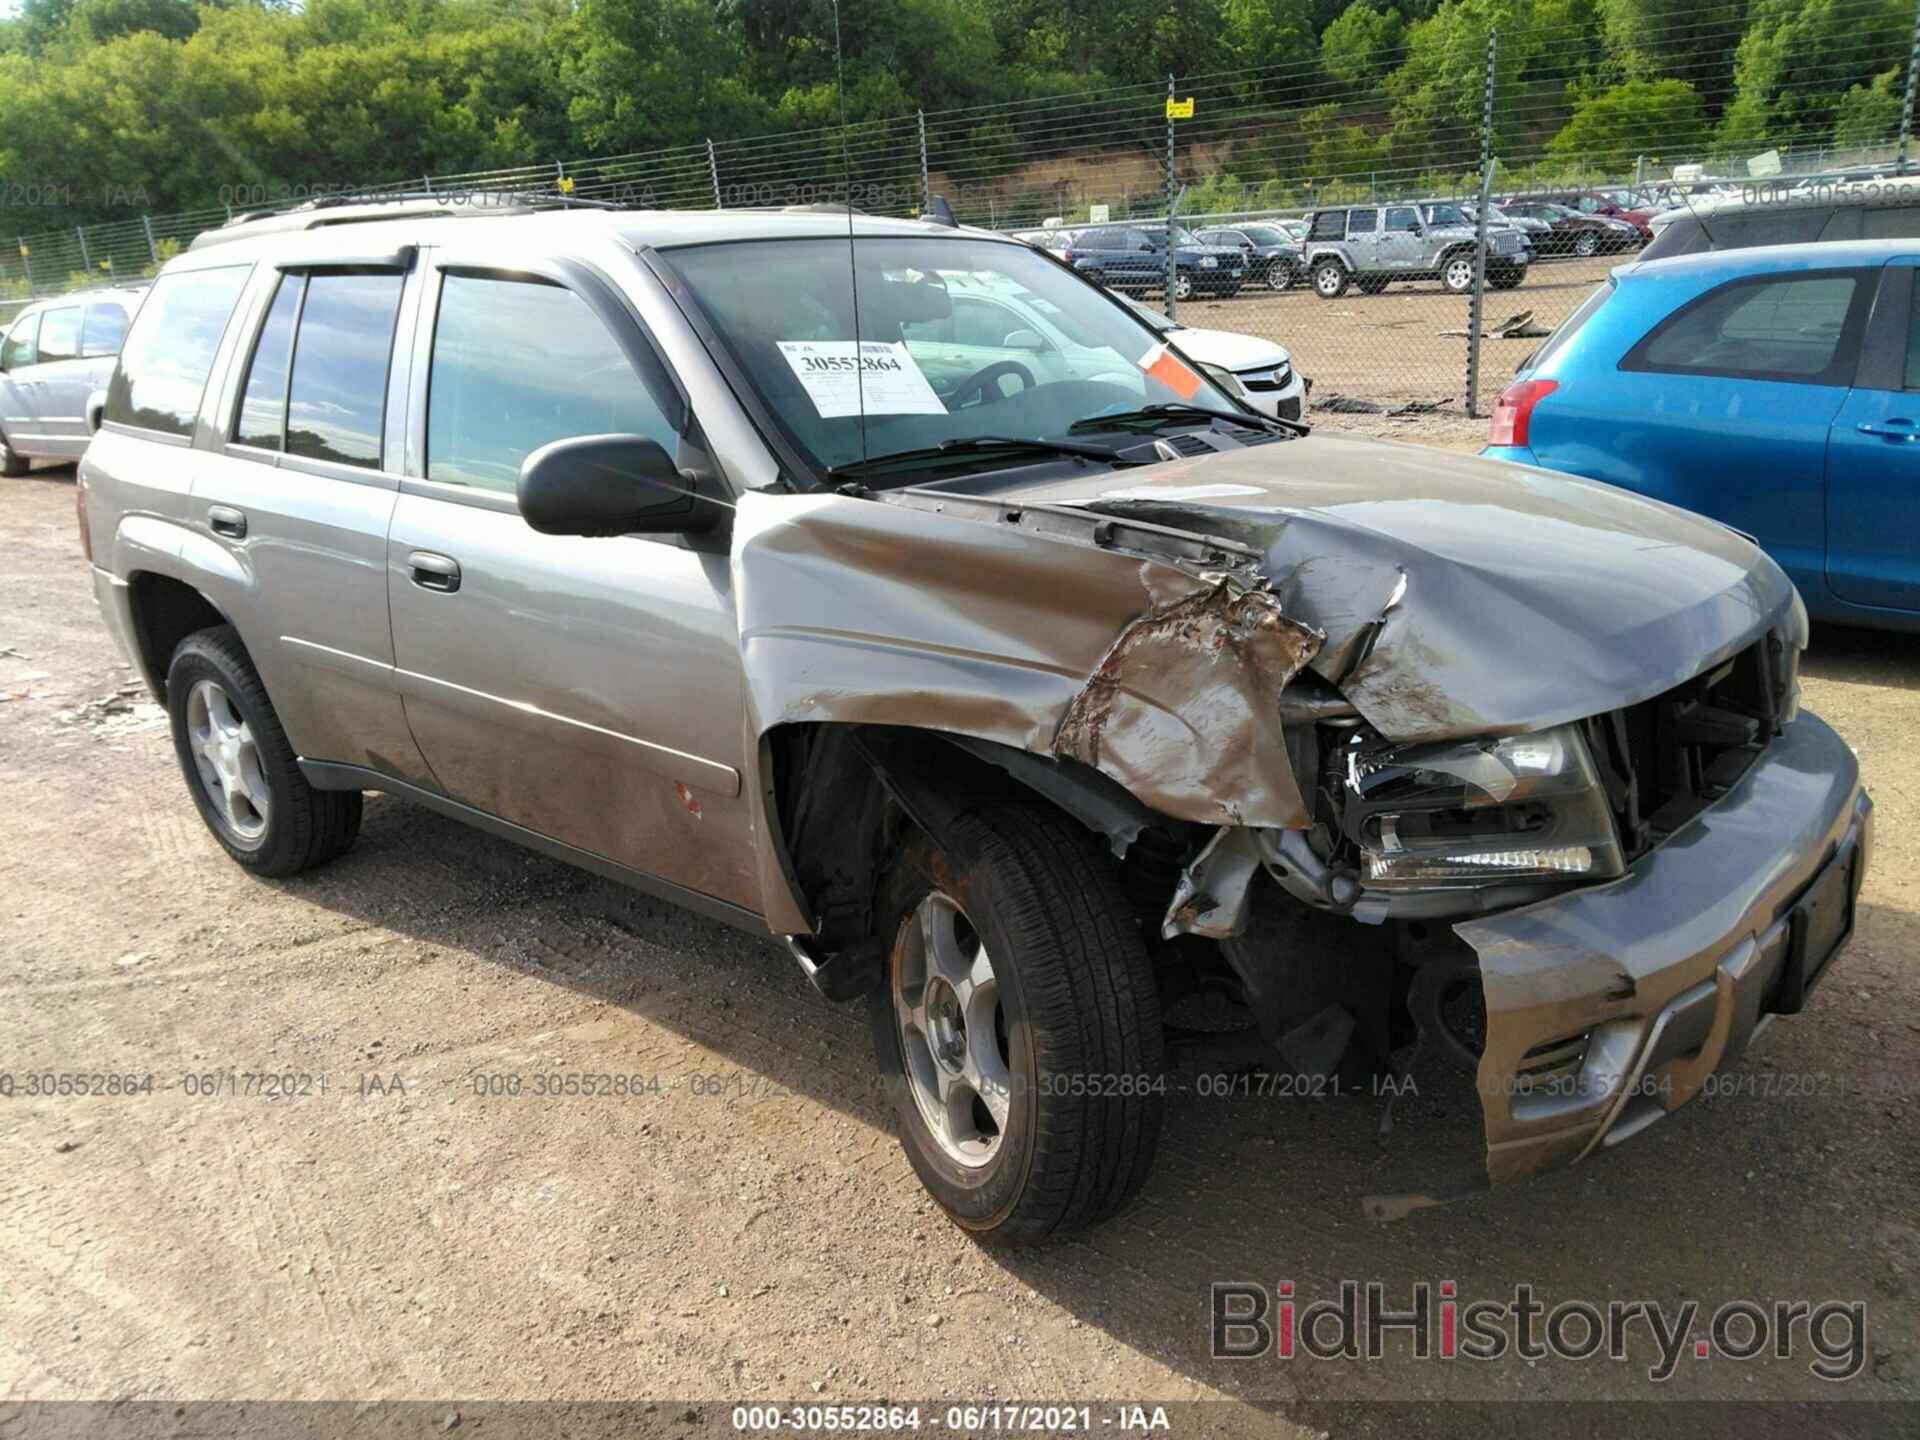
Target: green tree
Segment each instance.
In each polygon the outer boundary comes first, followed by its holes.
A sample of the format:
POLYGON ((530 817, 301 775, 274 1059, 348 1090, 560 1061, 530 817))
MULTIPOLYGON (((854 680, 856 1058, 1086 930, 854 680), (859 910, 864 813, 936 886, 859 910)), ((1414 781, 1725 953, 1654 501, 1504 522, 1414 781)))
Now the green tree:
POLYGON ((1838 103, 1835 112, 1834 141, 1838 146, 1865 147, 1886 144, 1898 134, 1903 101, 1903 72, 1895 67, 1876 75, 1868 85, 1853 85, 1838 103))
POLYGON ((1573 115, 1546 147, 1549 157, 1587 168, 1620 169, 1639 155, 1685 156, 1694 153, 1704 141, 1706 129, 1701 98, 1690 84, 1672 79, 1636 80, 1585 96, 1576 106, 1573 115))
POLYGON ((1843 97, 1854 85, 1870 85, 1874 76, 1905 61, 1914 15, 1908 0, 1755 0, 1748 27, 1738 47, 1733 70, 1734 97, 1720 125, 1719 142, 1732 149, 1754 149, 1829 138, 1843 97))
POLYGON ((1339 82, 1356 87, 1376 83, 1391 65, 1398 63, 1405 40, 1405 25, 1397 9, 1377 9, 1366 0, 1357 0, 1326 28, 1321 37, 1322 60, 1327 73, 1339 82))

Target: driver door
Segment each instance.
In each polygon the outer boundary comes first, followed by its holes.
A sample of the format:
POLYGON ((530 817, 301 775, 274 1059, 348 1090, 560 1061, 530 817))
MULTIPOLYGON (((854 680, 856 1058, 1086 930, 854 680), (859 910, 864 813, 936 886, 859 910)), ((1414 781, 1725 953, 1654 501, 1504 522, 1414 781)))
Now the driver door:
POLYGON ((683 397, 630 304, 594 272, 563 260, 504 271, 487 254, 433 251, 416 332, 406 469, 388 537, 388 581, 397 671, 409 724, 437 781, 456 801, 624 867, 756 912, 760 908, 749 817, 743 788, 743 684, 725 543, 668 536, 568 537, 536 534, 518 514, 518 465, 534 448, 571 435, 642 434, 675 453, 690 422, 683 397))
POLYGON ((1413 206, 1393 206, 1385 211, 1379 248, 1380 264, 1383 269, 1398 271, 1415 269, 1421 261, 1423 240, 1418 212, 1413 206))

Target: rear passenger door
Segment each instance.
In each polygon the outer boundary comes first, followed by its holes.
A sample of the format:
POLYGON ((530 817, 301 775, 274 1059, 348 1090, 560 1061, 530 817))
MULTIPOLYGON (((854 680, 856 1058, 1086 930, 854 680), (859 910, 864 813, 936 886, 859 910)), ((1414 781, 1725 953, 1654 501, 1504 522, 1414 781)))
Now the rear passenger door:
POLYGON ((1371 208, 1357 208, 1349 211, 1346 230, 1346 243, 1355 271, 1365 273, 1378 272, 1384 268, 1380 256, 1378 231, 1379 211, 1371 208))
POLYGON ((259 265, 243 300, 244 332, 215 408, 220 423, 192 488, 192 524, 228 555, 235 580, 229 613, 239 627, 297 753, 305 760, 354 765, 420 784, 431 781, 406 723, 395 674, 385 575, 386 536, 398 489, 409 352, 393 340, 416 298, 409 274, 410 251, 384 264, 259 265))
MULTIPOLYGON (((1619 466, 1629 487, 1713 517, 1754 536, 1804 590, 1825 586, 1826 544, 1825 471, 1828 432, 1852 382, 1877 272, 1851 269, 1766 273, 1725 283, 1685 304, 1652 329, 1620 362, 1621 389, 1611 403, 1615 418, 1592 468, 1578 467, 1598 479, 1614 479, 1619 466)), ((1577 380, 1568 387, 1568 403, 1580 404, 1577 380)))
POLYGON ((61 457, 78 456, 85 444, 83 417, 84 395, 75 400, 75 390, 85 383, 79 360, 83 306, 76 304, 45 310, 41 316, 36 361, 20 374, 27 383, 34 453, 61 457))
POLYGON ((1834 420, 1827 452, 1827 581, 1835 596, 1852 604, 1907 611, 1920 610, 1920 398, 1920 304, 1915 303, 1916 258, 1908 256, 1886 266, 1869 325, 1857 378, 1834 420))
POLYGON ((659 536, 593 538, 541 535, 526 525, 516 503, 519 465, 535 448, 572 435, 637 433, 680 455, 691 421, 686 402, 631 303, 594 270, 558 259, 506 272, 483 250, 434 251, 417 331, 408 473, 391 527, 388 576, 397 667, 413 732, 445 792, 478 810, 621 866, 748 909, 760 908, 750 816, 742 791, 744 694, 725 541, 659 536))

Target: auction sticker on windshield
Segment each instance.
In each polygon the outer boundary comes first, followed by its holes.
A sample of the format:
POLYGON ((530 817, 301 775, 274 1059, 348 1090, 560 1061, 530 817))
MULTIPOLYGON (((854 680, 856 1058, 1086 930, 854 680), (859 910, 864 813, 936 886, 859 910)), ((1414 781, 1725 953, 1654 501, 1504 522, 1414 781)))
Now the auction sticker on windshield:
POLYGON ((946 414, 946 408, 903 343, 860 342, 857 369, 854 341, 779 341, 778 346, 821 418, 887 414, 946 414))
POLYGON ((1191 401, 1200 390, 1202 382, 1200 376, 1179 359, 1166 345, 1160 343, 1147 352, 1137 363, 1146 374, 1174 392, 1183 401, 1191 401))

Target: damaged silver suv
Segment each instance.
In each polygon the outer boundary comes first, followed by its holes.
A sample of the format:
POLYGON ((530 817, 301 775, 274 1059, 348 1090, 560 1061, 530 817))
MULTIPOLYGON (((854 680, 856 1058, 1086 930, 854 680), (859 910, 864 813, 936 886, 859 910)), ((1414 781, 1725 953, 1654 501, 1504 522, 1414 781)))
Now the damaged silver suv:
POLYGON ((1771 1014, 1794 1012, 1849 935, 1872 815, 1850 748, 1796 701, 1806 616, 1782 571, 1718 524, 1598 484, 1429 450, 1315 435, 1243 409, 1122 305, 1028 245, 945 225, 810 213, 641 213, 527 205, 472 217, 429 203, 309 210, 211 231, 163 271, 133 326, 80 474, 82 521, 105 619, 167 707, 185 783, 213 836, 244 867, 282 877, 339 856, 355 838, 364 790, 392 793, 783 942, 821 993, 866 1002, 907 1155, 936 1199, 966 1228, 1028 1238, 1113 1214, 1146 1180, 1165 1103, 1163 1002, 1202 980, 1246 1007, 1275 1074, 1392 1073, 1411 1049, 1445 1058, 1478 1088, 1490 1179, 1522 1177, 1626 1139, 1693 1096, 1771 1014), (989 285, 1050 318, 1048 333, 958 326, 952 290, 989 285))

